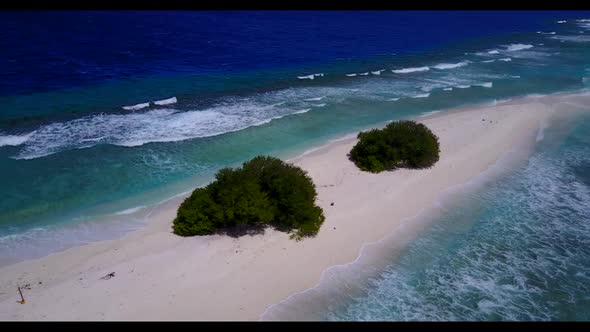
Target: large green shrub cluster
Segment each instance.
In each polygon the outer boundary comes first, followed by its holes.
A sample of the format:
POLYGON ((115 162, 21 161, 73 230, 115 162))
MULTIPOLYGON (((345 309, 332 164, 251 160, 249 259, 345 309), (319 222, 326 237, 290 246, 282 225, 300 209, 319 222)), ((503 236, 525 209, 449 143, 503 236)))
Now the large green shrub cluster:
POLYGON ((243 164, 241 168, 225 168, 216 173, 216 180, 205 187, 197 188, 180 206, 173 224, 174 233, 181 236, 204 235, 220 232, 235 232, 240 233, 261 230, 268 226, 284 231, 292 232, 292 237, 299 239, 305 236, 312 236, 316 234, 324 220, 323 210, 315 205, 316 191, 313 182, 301 168, 288 164, 277 158, 259 156, 243 164))
POLYGON ((416 168, 425 168, 434 165, 439 159, 440 148, 437 136, 432 133, 425 125, 411 121, 399 121, 388 124, 384 129, 374 129, 367 132, 362 132, 358 134, 358 143, 354 146, 349 155, 351 160, 362 170, 376 173, 401 167, 416 168))

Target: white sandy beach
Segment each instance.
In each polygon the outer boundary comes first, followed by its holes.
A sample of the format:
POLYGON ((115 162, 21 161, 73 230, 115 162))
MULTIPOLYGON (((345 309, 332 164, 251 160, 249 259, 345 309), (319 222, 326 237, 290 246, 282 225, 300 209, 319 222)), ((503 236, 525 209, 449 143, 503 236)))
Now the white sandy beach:
POLYGON ((323 271, 328 267, 354 261, 364 243, 375 242, 391 233, 401 224, 433 204, 439 195, 449 187, 465 183, 485 170, 514 148, 530 150, 542 126, 559 102, 588 103, 589 96, 556 95, 536 98, 521 98, 495 106, 470 107, 436 114, 417 119, 430 127, 438 136, 441 144, 441 159, 433 168, 424 170, 400 170, 375 174, 361 172, 346 157, 357 138, 336 141, 292 161, 309 172, 318 190, 318 204, 324 209, 326 220, 317 236, 296 242, 283 233, 267 230, 264 235, 246 236, 235 238, 220 236, 181 238, 171 233, 171 224, 181 199, 171 200, 159 207, 150 217, 149 226, 118 240, 99 242, 71 249, 39 259, 27 261, 0 268, 0 320, 257 320, 267 307, 317 284, 323 271), (26 304, 20 304, 16 285, 31 284, 31 290, 24 290, 26 304), (114 271, 116 276, 106 281, 100 278, 114 271))

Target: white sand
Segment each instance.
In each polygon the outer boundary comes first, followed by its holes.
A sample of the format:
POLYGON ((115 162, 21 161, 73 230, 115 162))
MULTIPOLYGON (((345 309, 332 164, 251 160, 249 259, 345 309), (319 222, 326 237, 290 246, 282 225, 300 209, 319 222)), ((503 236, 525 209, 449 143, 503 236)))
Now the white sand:
POLYGON ((263 235, 234 238, 215 236, 183 238, 171 234, 171 224, 180 199, 171 200, 156 210, 150 217, 149 226, 122 239, 95 243, 71 249, 39 259, 14 264, 0 269, 0 320, 257 320, 269 305, 279 302, 291 294, 315 286, 325 268, 355 260, 363 243, 377 241, 393 231, 402 222, 434 203, 438 195, 448 187, 466 182, 486 169, 514 147, 531 145, 537 136, 539 126, 550 113, 550 104, 568 97, 552 97, 526 98, 500 105, 441 113, 418 119, 430 127, 439 137, 441 145, 441 159, 433 168, 424 170, 400 170, 375 174, 360 172, 345 156, 356 142, 355 138, 335 142, 293 161, 307 170, 315 182, 319 193, 318 204, 325 210, 326 220, 317 236, 298 242, 289 239, 287 234, 269 230, 263 235), (15 286, 31 283, 31 289, 24 291, 27 304, 16 303, 21 299, 15 286), (108 280, 99 279, 110 272, 116 272, 115 277, 108 280))

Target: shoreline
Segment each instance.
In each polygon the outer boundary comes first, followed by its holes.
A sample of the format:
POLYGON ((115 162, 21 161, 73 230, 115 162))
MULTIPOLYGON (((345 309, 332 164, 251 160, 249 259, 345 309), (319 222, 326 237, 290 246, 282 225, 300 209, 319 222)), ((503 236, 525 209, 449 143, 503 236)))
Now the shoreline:
MULTIPOLYGON (((196 187, 205 186, 214 179, 213 173, 197 182, 202 184, 187 190, 179 192, 173 191, 162 200, 159 195, 152 203, 136 205, 131 207, 90 217, 90 221, 86 224, 95 227, 104 225, 103 222, 109 223, 106 227, 114 227, 113 223, 124 223, 128 226, 125 231, 111 231, 108 235, 102 234, 93 239, 80 242, 74 245, 67 245, 63 248, 53 248, 43 254, 34 254, 10 260, 0 261, 0 268, 27 261, 39 259, 66 251, 70 249, 99 242, 117 240, 124 238, 147 227, 150 221, 145 219, 150 215, 152 210, 157 209, 170 200, 185 199, 196 187), (136 218, 132 221, 114 221, 115 218, 121 218, 124 216, 128 218, 136 218)), ((452 108, 428 111, 409 117, 396 120, 407 120, 422 121, 453 113, 466 111, 470 109, 492 106, 500 106, 524 99, 544 98, 553 96, 584 95, 589 91, 583 90, 565 91, 546 94, 528 94, 517 97, 498 100, 492 102, 470 103, 452 108)), ((288 162, 292 162, 334 143, 356 138, 358 131, 352 131, 339 134, 303 149, 286 150, 276 156, 288 162)), ((364 131, 373 128, 382 128, 393 120, 387 120, 359 130, 364 131)), ((66 226, 66 232, 79 225, 66 226)), ((192 177, 186 181, 194 182, 192 177)), ((198 178, 204 178, 200 174, 198 178)), ((171 186, 177 186, 177 182, 171 186)), ((229 166, 235 167, 240 165, 229 166)))
MULTIPOLYGON (((344 153, 356 140, 356 136, 334 140, 327 144, 314 148, 288 160, 306 169, 317 184, 319 205, 326 211, 326 221, 316 238, 305 239, 299 243, 289 240, 286 234, 268 230, 261 236, 248 236, 236 239, 216 235, 198 238, 179 238, 169 233, 170 225, 178 204, 185 198, 179 194, 166 200, 147 215, 152 219, 143 228, 117 239, 90 243, 36 259, 28 260, 0 268, 0 275, 3 275, 0 291, 0 319, 81 319, 85 320, 151 319, 257 319, 263 312, 282 298, 294 288, 307 290, 313 287, 322 276, 317 276, 318 269, 323 273, 340 261, 349 262, 362 255, 362 247, 380 234, 374 230, 361 235, 354 232, 356 226, 349 216, 360 215, 354 205, 340 203, 348 213, 344 216, 330 209, 329 200, 338 197, 337 202, 350 202, 350 192, 342 183, 343 179, 357 181, 355 187, 361 189, 361 210, 370 217, 372 208, 381 208, 370 201, 377 192, 371 186, 378 187, 386 179, 396 185, 402 184, 405 189, 429 180, 441 181, 435 189, 439 189, 445 184, 440 175, 469 162, 470 157, 484 153, 477 148, 491 148, 485 145, 463 141, 468 148, 461 147, 457 139, 445 147, 453 158, 448 159, 441 150, 441 159, 448 168, 436 166, 432 169, 419 171, 401 170, 381 175, 362 174, 352 168, 344 153), (307 248, 332 248, 326 244, 336 245, 342 237, 332 235, 322 236, 338 226, 334 220, 345 220, 349 227, 343 242, 360 243, 360 249, 340 248, 337 258, 307 248), (17 281, 36 285, 25 295, 31 298, 26 305, 14 304, 14 285, 17 281), (314 266, 303 272, 293 266, 285 267, 286 262, 310 257, 303 252, 318 252, 322 261, 309 262, 314 266), (76 287, 87 299, 96 298, 99 303, 90 308, 77 308, 76 295, 63 291, 76 287), (265 288, 255 282, 268 277, 264 272, 274 271, 279 266, 295 274, 296 278, 281 272, 271 278, 282 285, 267 284, 265 288), (232 296, 239 295, 240 285, 231 282, 237 271, 246 277, 242 294, 241 305, 236 305, 232 296), (157 286, 163 281, 175 280, 184 275, 178 283, 186 289, 184 293, 157 286), (98 279, 112 270, 121 270, 133 271, 107 281, 98 279), (210 295, 209 305, 195 302, 201 297, 192 298, 185 293, 210 295), (200 265, 214 271, 205 276, 189 264, 200 265), (169 299, 174 297, 175 309, 161 310, 169 299), (168 263, 169 270, 163 271, 152 269, 168 263), (294 286, 282 281, 289 278, 299 285, 294 286), (222 281, 229 282, 227 289, 221 289, 222 281), (261 301, 254 298, 261 294, 267 297, 261 301), (136 266, 145 273, 136 276, 136 266), (153 292, 143 295, 150 284, 153 292), (197 313, 186 308, 192 305, 196 307, 197 313), (117 301, 120 305, 119 310, 112 308, 117 301), (187 273, 197 280, 187 280, 187 273), (56 296, 60 299, 56 304, 52 299, 56 296), (281 247, 285 252, 272 251, 281 247), (336 172, 329 171, 336 164, 336 172), (44 283, 37 288, 37 280, 44 283), (126 281, 131 290, 122 285, 126 281), (124 300, 130 295, 134 301, 124 300), (411 181, 402 180, 406 175, 411 181), (144 307, 138 309, 138 302, 144 307)), ((459 129, 471 130, 473 135, 480 132, 460 126, 451 134, 452 125, 449 119, 454 117, 466 123, 475 124, 474 117, 490 113, 489 118, 502 124, 505 119, 511 127, 499 126, 495 132, 492 128, 494 123, 484 130, 488 142, 495 142, 493 138, 502 138, 503 147, 491 151, 483 166, 493 165, 505 151, 505 147, 537 137, 541 123, 534 112, 548 116, 548 107, 537 100, 574 99, 581 94, 529 98, 523 97, 500 104, 458 108, 415 119, 435 126, 443 148, 443 137, 453 135, 457 138, 465 138, 459 129), (517 128, 523 131, 510 139, 499 136, 498 130, 507 135, 517 128), (536 106, 544 110, 525 109, 520 112, 513 110, 525 105, 536 106), (537 124, 526 123, 537 118, 537 124)), ((453 174, 458 179, 478 177, 482 164, 471 166, 469 174, 453 174)), ((375 225, 378 230, 392 230, 386 223, 380 222, 375 225)), ((386 186, 379 189, 395 191, 386 186)))
MULTIPOLYGON (((99 242, 118 240, 122 239, 149 226, 150 221, 146 219, 154 209, 158 209, 170 200, 184 200, 195 188, 204 186, 214 180, 214 172, 209 176, 204 176, 205 181, 189 190, 183 190, 179 192, 173 191, 163 198, 159 197, 149 196, 155 202, 137 205, 107 213, 90 216, 89 221, 85 222, 84 226, 100 227, 106 223, 107 227, 117 228, 114 223, 124 223, 128 226, 125 231, 115 231, 105 232, 90 240, 85 240, 74 245, 70 244, 62 248, 53 248, 43 254, 27 254, 15 259, 0 259, 0 268, 27 261, 40 259, 75 248, 99 242), (113 220, 124 217, 129 219, 125 221, 113 220), (135 220, 130 221, 131 217, 135 220)), ((356 138, 358 131, 348 131, 301 149, 287 149, 276 156, 290 163, 296 160, 323 148, 331 144, 356 138)), ((404 119, 418 121, 425 120, 434 116, 454 112, 461 111, 465 108, 474 108, 486 106, 488 103, 475 103, 449 109, 445 109, 426 112, 429 114, 419 114, 404 119)), ((381 128, 393 120, 387 120, 359 130, 364 131, 373 128, 381 128)), ((81 224, 72 224, 64 227, 65 232, 74 232, 73 229, 81 224)), ((194 178, 190 178, 186 181, 193 182, 194 178)), ((178 186, 177 182, 170 186, 178 186)), ((97 228, 92 231, 101 232, 97 228)), ((198 176, 199 178, 203 178, 202 174, 198 176)), ((228 166, 235 167, 240 165, 228 166)), ((525 95, 524 98, 530 95, 525 95)))
POLYGON ((325 304, 315 308, 309 308, 315 301, 322 302, 339 303, 332 298, 346 298, 352 294, 340 291, 344 287, 359 291, 369 278, 375 276, 379 270, 388 264, 395 263, 405 248, 413 241, 418 239, 422 233, 434 224, 442 211, 453 208, 462 197, 482 188, 486 184, 510 173, 527 161, 532 154, 535 144, 530 144, 506 151, 498 160, 480 173, 464 183, 457 184, 442 191, 431 206, 425 206, 414 215, 406 218, 394 229, 379 240, 362 245, 355 260, 347 263, 331 266, 324 270, 315 286, 290 295, 281 301, 268 306, 260 316, 259 321, 269 320, 308 321, 310 316, 318 319, 316 309, 324 309, 325 304), (348 278, 356 280, 361 284, 351 286, 351 282, 348 278), (305 308, 305 314, 298 313, 296 308, 305 308), (340 276, 346 273, 347 279, 340 276), (309 296, 317 298, 310 300, 309 296), (316 294, 306 295, 313 292, 316 294), (390 256, 393 252, 394 257, 390 256))

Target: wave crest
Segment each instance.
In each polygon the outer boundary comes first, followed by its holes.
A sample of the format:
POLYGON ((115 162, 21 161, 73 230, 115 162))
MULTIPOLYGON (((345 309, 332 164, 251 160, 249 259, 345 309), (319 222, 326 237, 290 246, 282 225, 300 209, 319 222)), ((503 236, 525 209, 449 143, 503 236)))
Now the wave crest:
POLYGON ((431 69, 427 66, 422 66, 424 67, 414 67, 404 68, 396 70, 392 70, 393 73, 403 74, 408 73, 418 72, 422 72, 430 70, 431 69))
POLYGON ((154 102, 155 105, 166 105, 173 104, 177 103, 177 98, 175 97, 171 97, 171 98, 155 101, 154 102))
POLYGON ((138 110, 149 107, 151 103, 147 102, 146 103, 142 103, 134 105, 128 106, 123 106, 122 108, 125 110, 132 110, 130 111, 138 110))
POLYGON ((28 141, 30 137, 35 133, 33 132, 29 133, 20 135, 0 135, 0 147, 5 146, 18 146, 28 141))
POLYGON ((520 44, 511 44, 506 46, 506 50, 509 51, 518 51, 533 48, 533 45, 527 44, 522 44, 518 43, 520 44))
POLYGON ((443 63, 433 66, 434 68, 443 70, 448 69, 452 69, 462 67, 468 65, 468 62, 466 61, 461 61, 463 62, 455 63, 443 63))

